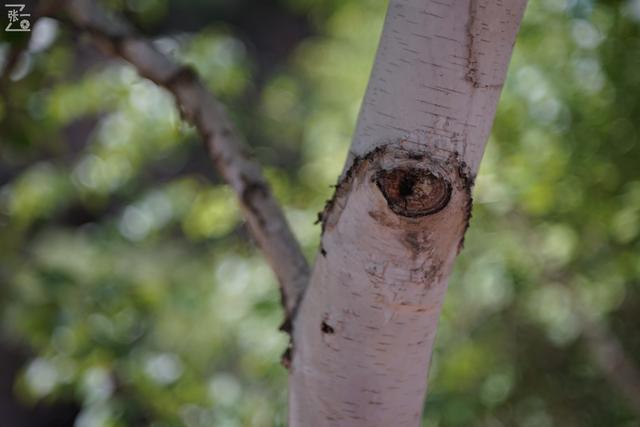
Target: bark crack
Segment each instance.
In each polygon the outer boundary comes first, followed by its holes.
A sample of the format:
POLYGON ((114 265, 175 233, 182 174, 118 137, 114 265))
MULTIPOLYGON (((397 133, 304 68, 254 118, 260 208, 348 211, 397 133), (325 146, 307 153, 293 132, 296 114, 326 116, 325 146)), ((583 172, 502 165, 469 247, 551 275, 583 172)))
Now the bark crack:
POLYGON ((477 9, 477 0, 469 0, 469 17, 466 28, 467 36, 467 72, 464 78, 471 83, 473 87, 478 88, 481 86, 478 74, 478 60, 475 43, 475 36, 474 31, 477 9))

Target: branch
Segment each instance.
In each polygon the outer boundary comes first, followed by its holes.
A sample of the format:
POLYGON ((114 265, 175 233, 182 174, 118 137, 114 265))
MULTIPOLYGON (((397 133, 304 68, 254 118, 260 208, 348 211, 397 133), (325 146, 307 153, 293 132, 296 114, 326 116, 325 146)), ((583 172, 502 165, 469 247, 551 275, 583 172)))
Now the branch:
POLYGON ((104 50, 127 61, 137 69, 140 75, 165 88, 173 94, 184 118, 196 127, 208 151, 209 156, 222 177, 236 194, 254 237, 280 282, 282 300, 288 319, 292 317, 307 284, 309 275, 309 267, 298 243, 294 236, 278 203, 275 199, 259 167, 243 150, 240 136, 224 107, 206 87, 194 71, 190 68, 176 63, 160 52, 148 41, 136 35, 125 22, 108 14, 94 2, 86 0, 67 0, 62 8, 67 14, 66 18, 74 26, 89 33, 104 50))

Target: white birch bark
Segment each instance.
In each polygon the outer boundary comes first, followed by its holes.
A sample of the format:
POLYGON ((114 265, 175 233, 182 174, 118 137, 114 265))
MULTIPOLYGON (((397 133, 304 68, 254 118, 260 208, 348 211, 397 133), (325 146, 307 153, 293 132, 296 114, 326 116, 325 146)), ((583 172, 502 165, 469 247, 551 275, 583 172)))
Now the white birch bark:
POLYGON ((309 285, 294 322, 289 405, 289 426, 420 426, 428 369, 441 306, 454 260, 460 248, 470 215, 472 186, 490 129, 526 0, 391 0, 379 47, 347 163, 333 198, 324 210, 321 246, 309 285))

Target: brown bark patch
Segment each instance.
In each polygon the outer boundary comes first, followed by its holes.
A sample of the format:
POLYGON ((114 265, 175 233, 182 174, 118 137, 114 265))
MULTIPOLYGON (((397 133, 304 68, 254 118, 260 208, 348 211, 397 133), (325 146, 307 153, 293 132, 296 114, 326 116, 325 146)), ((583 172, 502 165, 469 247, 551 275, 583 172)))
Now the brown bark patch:
POLYGON ((465 219, 468 225, 471 209, 471 189, 473 185, 473 179, 465 163, 461 161, 458 152, 451 152, 446 158, 438 151, 429 152, 431 147, 407 147, 403 145, 404 141, 377 147, 363 157, 356 157, 351 165, 338 182, 333 197, 327 201, 323 210, 317 217, 322 227, 322 234, 336 226, 346 204, 355 182, 374 182, 389 208, 396 216, 388 215, 383 211, 373 210, 368 212, 369 216, 384 226, 394 227, 398 225, 397 218, 408 218, 411 223, 427 216, 439 213, 449 205, 455 191, 461 191, 467 194, 468 199, 465 209, 465 219))
POLYGON ((424 169, 400 167, 390 170, 382 170, 377 173, 376 183, 383 194, 391 210, 396 214, 407 217, 417 217, 429 215, 440 211, 447 205, 451 197, 451 185, 446 179, 436 176, 424 169))

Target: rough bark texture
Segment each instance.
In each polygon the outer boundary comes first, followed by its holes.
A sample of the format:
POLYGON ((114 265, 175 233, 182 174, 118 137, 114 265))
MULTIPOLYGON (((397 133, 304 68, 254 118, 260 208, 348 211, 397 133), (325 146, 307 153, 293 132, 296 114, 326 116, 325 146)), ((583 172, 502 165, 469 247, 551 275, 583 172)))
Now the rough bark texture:
POLYGON ((323 232, 320 251, 311 279, 294 324, 294 344, 290 378, 290 426, 420 426, 428 369, 440 311, 453 262, 461 247, 471 210, 471 188, 492 124, 497 103, 526 0, 501 1, 461 0, 391 0, 372 74, 345 169, 333 197, 322 214, 323 232))

